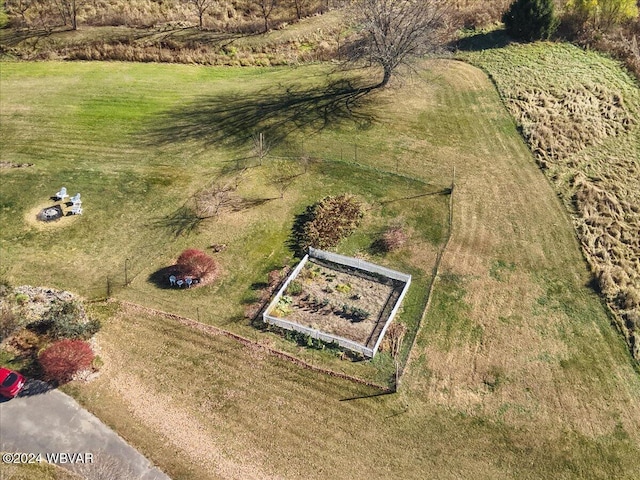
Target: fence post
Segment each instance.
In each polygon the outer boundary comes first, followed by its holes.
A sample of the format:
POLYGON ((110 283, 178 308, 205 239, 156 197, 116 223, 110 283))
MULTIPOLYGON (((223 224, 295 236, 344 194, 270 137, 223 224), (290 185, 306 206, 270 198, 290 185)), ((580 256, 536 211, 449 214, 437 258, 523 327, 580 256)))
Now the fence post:
POLYGON ((110 278, 111 277, 107 276, 107 292, 106 297, 108 300, 111 296, 111 283, 110 278))

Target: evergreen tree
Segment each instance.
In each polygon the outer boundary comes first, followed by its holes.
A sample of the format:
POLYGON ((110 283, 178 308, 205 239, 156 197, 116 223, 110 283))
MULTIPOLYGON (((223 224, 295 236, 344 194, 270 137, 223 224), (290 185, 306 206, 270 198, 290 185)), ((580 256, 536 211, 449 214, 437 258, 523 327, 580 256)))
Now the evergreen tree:
POLYGON ((520 40, 531 41, 542 39, 548 39, 555 31, 558 26, 559 21, 555 14, 553 0, 516 0, 510 7, 508 11, 503 15, 503 19, 507 32, 513 37, 520 40))

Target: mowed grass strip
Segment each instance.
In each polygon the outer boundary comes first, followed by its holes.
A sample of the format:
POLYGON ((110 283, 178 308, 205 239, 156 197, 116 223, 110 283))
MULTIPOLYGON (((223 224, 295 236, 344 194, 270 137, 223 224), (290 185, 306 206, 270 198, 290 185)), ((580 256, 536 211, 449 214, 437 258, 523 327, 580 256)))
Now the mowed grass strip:
POLYGON ((585 256, 593 272, 595 285, 616 313, 616 321, 636 359, 640 359, 639 327, 640 299, 640 191, 638 184, 640 173, 640 89, 637 81, 614 61, 567 44, 540 44, 530 45, 511 44, 508 48, 463 54, 465 58, 487 71, 493 78, 509 110, 513 113, 535 157, 570 212, 585 256))
POLYGON ((563 478, 609 478, 613 470, 619 478, 634 478, 637 447, 621 430, 595 440, 572 430, 555 429, 532 436, 530 428, 511 425, 484 415, 465 415, 454 409, 439 406, 429 398, 406 391, 393 395, 376 396, 377 390, 304 369, 223 336, 211 336, 190 329, 164 317, 152 316, 112 304, 94 304, 94 313, 108 318, 98 338, 105 365, 100 378, 88 385, 69 385, 66 389, 175 479, 264 478, 316 479, 357 477, 366 472, 367 478, 382 479, 398 477, 421 480, 426 474, 445 479, 473 478, 512 479, 563 478))
POLYGON ((582 257, 568 215, 517 132, 505 108, 498 106, 499 96, 483 73, 471 66, 458 65, 450 83, 440 89, 440 102, 450 106, 451 138, 476 138, 474 149, 464 149, 456 156, 457 173, 454 201, 453 237, 442 262, 443 274, 438 280, 432 305, 419 335, 405 383, 407 388, 449 407, 514 425, 529 425, 533 439, 544 437, 544 431, 573 430, 594 439, 607 438, 620 432, 637 446, 640 418, 636 407, 640 386, 636 368, 599 298, 588 287, 591 277, 582 257))

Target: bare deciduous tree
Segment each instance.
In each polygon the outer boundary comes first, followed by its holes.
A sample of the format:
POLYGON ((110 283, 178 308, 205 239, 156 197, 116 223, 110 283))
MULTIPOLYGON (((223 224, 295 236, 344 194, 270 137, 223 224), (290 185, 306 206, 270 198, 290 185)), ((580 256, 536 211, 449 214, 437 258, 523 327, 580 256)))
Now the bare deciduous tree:
POLYGON ((293 0, 293 5, 295 9, 296 13, 297 20, 301 20, 305 14, 308 8, 309 0, 293 0))
POLYGON ((390 353, 394 361, 395 371, 395 384, 397 389, 399 380, 400 368, 400 357, 401 347, 407 330, 405 324, 396 323, 392 323, 388 329, 386 335, 389 343, 390 353))
POLYGON ((277 188, 280 194, 280 199, 283 199, 286 191, 293 183, 297 176, 295 172, 295 163, 293 162, 282 159, 276 159, 269 162, 270 171, 269 171, 268 176, 270 180, 277 188))
POLYGON ((277 0, 252 0, 252 3, 257 6, 264 23, 264 33, 268 32, 269 28, 269 22, 272 14, 274 10, 277 5, 277 0))
POLYGON ((79 5, 82 3, 82 0, 55 0, 54 3, 57 8, 61 18, 64 24, 66 25, 70 23, 73 30, 77 30, 77 14, 79 5))
POLYGON ((35 5, 35 0, 7 0, 5 3, 5 8, 9 14, 17 14, 21 17, 22 25, 26 26, 30 25, 26 15, 27 11, 31 9, 35 5))
POLYGON ((196 213, 202 218, 214 218, 218 216, 222 208, 233 205, 234 201, 233 193, 236 189, 235 187, 229 184, 223 184, 217 183, 196 195, 196 213))
POLYGON ((206 12, 215 4, 216 0, 187 0, 187 3, 193 6, 195 9, 199 19, 199 29, 202 30, 203 28, 203 19, 206 12))
POLYGON ((353 5, 355 19, 360 26, 362 35, 360 39, 352 45, 349 51, 352 60, 366 60, 381 67, 383 71, 383 77, 377 87, 385 86, 401 64, 405 64, 411 59, 433 51, 441 41, 443 32, 447 30, 451 2, 444 0, 357 0, 353 5))
POLYGON ((268 154, 270 150, 271 146, 271 142, 266 139, 263 132, 259 132, 252 136, 253 144, 253 151, 256 156, 259 160, 259 164, 262 165, 263 160, 268 154))

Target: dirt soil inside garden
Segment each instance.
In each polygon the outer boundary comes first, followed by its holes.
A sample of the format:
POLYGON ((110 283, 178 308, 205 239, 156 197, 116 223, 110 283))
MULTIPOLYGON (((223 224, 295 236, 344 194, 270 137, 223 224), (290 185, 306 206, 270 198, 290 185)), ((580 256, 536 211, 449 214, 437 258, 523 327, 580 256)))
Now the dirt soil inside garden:
POLYGON ((285 316, 287 320, 365 345, 369 343, 383 311, 395 288, 391 280, 383 281, 354 270, 334 269, 325 264, 321 264, 310 260, 294 280, 302 287, 300 293, 293 295, 290 287, 284 293, 293 299, 290 313, 285 316), (343 313, 343 306, 357 308, 369 313, 365 320, 357 320, 353 316, 343 313))

